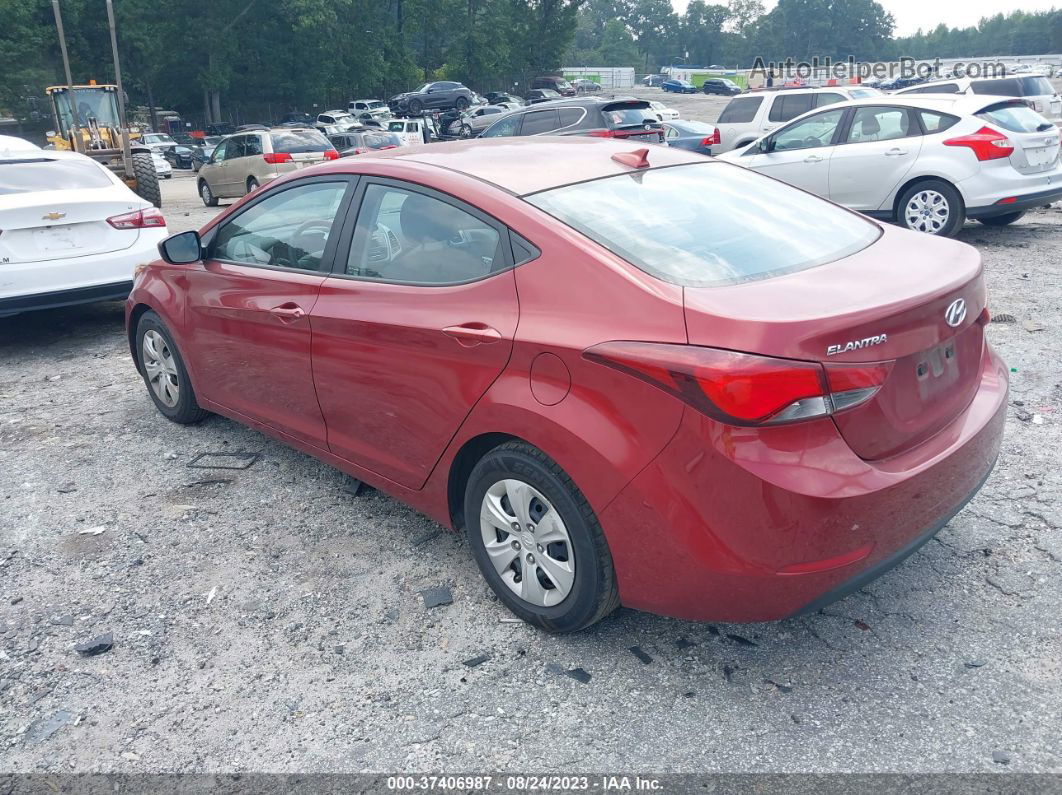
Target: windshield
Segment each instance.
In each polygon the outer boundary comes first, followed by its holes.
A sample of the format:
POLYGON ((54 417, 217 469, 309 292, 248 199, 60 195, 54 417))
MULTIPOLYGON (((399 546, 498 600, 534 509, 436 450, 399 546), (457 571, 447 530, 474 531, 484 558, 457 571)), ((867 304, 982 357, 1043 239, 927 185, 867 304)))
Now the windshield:
POLYGON ((396 133, 401 133, 405 132, 405 121, 393 121, 388 124, 388 131, 396 133))
POLYGON ((44 158, 19 160, 0 160, 0 195, 6 195, 39 191, 64 190, 111 187, 113 183, 104 168, 94 162, 80 159, 69 159, 55 160, 44 158))
POLYGON ((163 134, 149 134, 144 134, 143 139, 145 143, 175 143, 173 139, 169 135, 163 134))
POLYGON ((718 161, 639 171, 562 187, 527 196, 526 200, 650 274, 665 281, 688 286, 712 286, 741 283, 810 268, 851 255, 875 242, 880 233, 879 227, 860 216, 824 200, 748 170, 718 161))
POLYGON ((274 153, 294 153, 321 152, 331 150, 333 147, 321 133, 315 130, 290 130, 292 131, 274 132, 270 136, 274 153))
MULTIPOLYGON (((83 127, 93 118, 100 127, 120 127, 117 105, 117 97, 115 92, 97 87, 74 88, 77 105, 78 121, 83 127)), ((69 90, 61 90, 55 94, 61 131, 66 135, 72 127, 72 115, 70 105, 69 90)))
POLYGON ((428 89, 431 85, 430 83, 425 83, 413 91, 412 93, 426 93, 428 89))
POLYGON ((223 138, 222 136, 206 136, 203 140, 204 144, 212 146, 216 146, 223 138))
POLYGON ((382 132, 380 133, 369 133, 362 136, 363 145, 373 149, 391 148, 401 146, 401 140, 397 135, 382 132))

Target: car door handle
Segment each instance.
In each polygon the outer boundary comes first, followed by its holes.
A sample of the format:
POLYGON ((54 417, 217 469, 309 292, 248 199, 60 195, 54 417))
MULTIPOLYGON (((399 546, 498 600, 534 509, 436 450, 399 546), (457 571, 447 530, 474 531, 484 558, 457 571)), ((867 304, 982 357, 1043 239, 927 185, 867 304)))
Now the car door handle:
POLYGON ((890 149, 885 152, 885 156, 898 156, 906 154, 907 150, 902 149, 894 147, 890 149))
POLYGON ((808 155, 804 160, 804 162, 809 163, 815 163, 820 162, 824 159, 820 156, 816 155, 808 155))
POLYGON ((442 329, 443 333, 457 340, 459 344, 465 347, 470 347, 480 344, 489 344, 499 342, 503 337, 498 330, 483 323, 472 322, 453 326, 449 326, 442 329))
POLYGON ((302 318, 305 314, 304 310, 292 301, 270 309, 270 313, 277 317, 282 323, 290 323, 302 318))

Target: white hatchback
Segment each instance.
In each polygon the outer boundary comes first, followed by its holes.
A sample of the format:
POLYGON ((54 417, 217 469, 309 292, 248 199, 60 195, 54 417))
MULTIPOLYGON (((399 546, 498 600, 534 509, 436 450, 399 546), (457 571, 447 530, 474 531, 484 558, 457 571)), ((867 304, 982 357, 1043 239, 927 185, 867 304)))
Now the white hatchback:
POLYGON ((996 78, 954 78, 922 84, 895 92, 895 95, 954 94, 1000 96, 1022 99, 1036 111, 1050 119, 1062 119, 1062 100, 1048 78, 1042 74, 1018 74, 1012 76, 996 78))
POLYGON ((1015 222, 1028 210, 1062 199, 1062 164, 1059 159, 1059 129, 1019 99, 977 96, 891 96, 836 104, 808 113, 744 148, 724 154, 720 158, 771 176, 860 212, 916 230, 939 235, 955 235, 968 217, 996 227, 1015 222))
POLYGON ((151 203, 134 194, 117 176, 91 158, 72 152, 39 150, 7 151, 0 163, 0 293, 0 316, 75 304, 124 299, 131 289, 135 267, 158 258, 157 244, 168 235, 165 219, 151 203))

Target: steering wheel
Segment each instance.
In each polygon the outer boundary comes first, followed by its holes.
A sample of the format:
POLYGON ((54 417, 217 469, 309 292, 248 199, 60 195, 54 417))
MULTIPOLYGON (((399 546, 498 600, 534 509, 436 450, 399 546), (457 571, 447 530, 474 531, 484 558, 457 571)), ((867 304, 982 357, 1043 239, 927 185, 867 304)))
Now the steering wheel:
POLYGON ((822 141, 818 138, 814 136, 808 136, 803 141, 805 148, 809 148, 818 147, 822 145, 822 141))
POLYGON ((298 244, 300 248, 307 248, 301 241, 304 236, 312 230, 317 229, 321 232, 323 238, 322 242, 326 241, 330 232, 332 224, 332 220, 320 219, 311 219, 304 222, 298 226, 292 238, 293 242, 298 244))

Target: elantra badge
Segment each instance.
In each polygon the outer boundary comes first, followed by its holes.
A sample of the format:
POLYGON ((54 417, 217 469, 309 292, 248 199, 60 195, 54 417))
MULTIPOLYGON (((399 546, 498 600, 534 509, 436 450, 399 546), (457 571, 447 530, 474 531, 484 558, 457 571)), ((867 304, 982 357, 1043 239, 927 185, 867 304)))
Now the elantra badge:
POLYGON ((887 334, 881 334, 859 340, 849 341, 843 344, 827 346, 827 356, 831 356, 865 348, 871 346, 881 344, 887 342, 887 334))
POLYGON ((966 316, 966 307, 964 299, 959 298, 952 302, 947 308, 945 312, 945 320, 949 327, 956 327, 962 323, 966 316))

